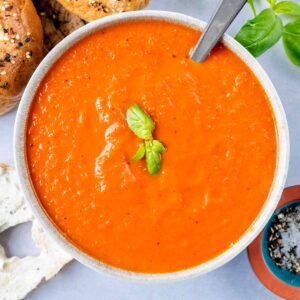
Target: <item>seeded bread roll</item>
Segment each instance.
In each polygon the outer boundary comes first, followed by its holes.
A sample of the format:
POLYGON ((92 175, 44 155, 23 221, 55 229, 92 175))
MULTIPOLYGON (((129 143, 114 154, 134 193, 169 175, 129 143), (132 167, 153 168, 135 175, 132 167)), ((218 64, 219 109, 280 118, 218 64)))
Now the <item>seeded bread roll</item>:
POLYGON ((4 1, 0 1, 0 115, 12 109, 19 101, 23 90, 30 77, 41 59, 43 51, 43 36, 41 23, 31 0, 8 0, 4 1))
POLYGON ((144 8, 148 4, 149 0, 100 0, 102 1, 94 0, 58 0, 63 6, 71 12, 77 15, 83 19, 87 21, 92 21, 103 17, 112 14, 129 11, 138 10, 144 8))
POLYGON ((44 33, 44 55, 48 52, 59 42, 65 37, 75 30, 86 24, 87 23, 78 17, 78 16, 71 13, 62 5, 56 0, 34 0, 34 3, 41 20, 44 33))

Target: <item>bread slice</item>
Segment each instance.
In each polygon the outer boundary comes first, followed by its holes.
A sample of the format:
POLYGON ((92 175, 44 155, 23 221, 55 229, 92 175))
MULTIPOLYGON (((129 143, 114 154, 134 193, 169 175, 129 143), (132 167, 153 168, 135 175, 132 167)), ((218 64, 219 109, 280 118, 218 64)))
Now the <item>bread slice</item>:
POLYGON ((83 19, 87 21, 92 21, 103 17, 108 15, 122 12, 138 10, 144 8, 148 4, 149 0, 100 0, 102 1, 94 0, 58 0, 63 6, 71 12, 77 15, 83 19))
POLYGON ((35 0, 34 3, 41 20, 44 33, 44 50, 45 54, 50 51, 53 47, 65 37, 75 30, 86 24, 86 22, 76 15, 68 11, 65 7, 55 0, 35 0))

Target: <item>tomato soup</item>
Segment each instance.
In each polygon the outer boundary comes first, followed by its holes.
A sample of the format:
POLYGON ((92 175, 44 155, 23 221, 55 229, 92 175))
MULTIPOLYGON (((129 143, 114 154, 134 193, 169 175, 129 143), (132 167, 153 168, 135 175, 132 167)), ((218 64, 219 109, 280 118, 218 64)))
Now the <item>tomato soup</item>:
POLYGON ((33 186, 42 205, 50 218, 66 238, 89 255, 109 265, 136 272, 157 273, 171 272, 193 267, 216 257, 236 243, 249 228, 263 207, 273 181, 277 157, 276 125, 267 95, 256 77, 240 58, 224 46, 219 44, 204 63, 199 64, 192 61, 188 54, 199 38, 199 31, 180 25, 157 21, 137 21, 112 26, 97 32, 82 40, 62 55, 45 77, 36 94, 30 112, 27 125, 26 147, 28 164, 33 186), (131 159, 142 141, 129 129, 126 119, 126 111, 133 103, 137 103, 149 114, 156 124, 154 136, 162 141, 167 149, 163 154, 161 170, 155 175, 151 175, 146 171, 145 159, 133 163, 131 159))

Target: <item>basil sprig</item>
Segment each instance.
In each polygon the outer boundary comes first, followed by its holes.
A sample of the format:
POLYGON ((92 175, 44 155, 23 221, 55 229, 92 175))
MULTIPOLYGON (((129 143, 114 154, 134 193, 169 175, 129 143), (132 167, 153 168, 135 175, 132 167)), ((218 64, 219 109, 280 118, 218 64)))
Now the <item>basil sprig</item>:
POLYGON ((235 38, 241 44, 254 56, 257 57, 261 55, 276 44, 281 37, 283 37, 283 43, 287 56, 295 65, 300 66, 300 42, 299 38, 300 32, 300 5, 292 1, 287 1, 267 0, 270 7, 261 11, 257 16, 254 4, 254 0, 248 0, 254 15, 253 19, 247 21, 237 34, 235 38), (286 15, 287 17, 294 18, 294 20, 284 26, 280 15, 286 15))
POLYGON ((134 104, 128 108, 126 117, 129 128, 140 138, 144 140, 143 144, 141 144, 135 155, 132 158, 133 162, 144 158, 145 157, 147 169, 148 172, 153 175, 160 171, 161 167, 161 155, 166 149, 162 143, 158 140, 153 139, 153 135, 152 134, 155 127, 155 124, 149 115, 138 104, 134 104))

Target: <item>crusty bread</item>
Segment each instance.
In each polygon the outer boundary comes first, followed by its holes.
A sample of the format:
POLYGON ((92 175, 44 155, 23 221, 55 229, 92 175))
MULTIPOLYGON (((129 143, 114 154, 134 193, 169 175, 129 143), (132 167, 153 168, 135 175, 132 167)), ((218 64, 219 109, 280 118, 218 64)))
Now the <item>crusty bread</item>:
POLYGON ((63 6, 55 0, 35 0, 34 3, 38 13, 41 19, 42 25, 44 32, 44 48, 45 54, 51 50, 56 44, 73 31, 77 29, 86 24, 80 17, 71 13, 63 6))
POLYGON ((0 116, 14 107, 20 99, 23 89, 42 57, 43 49, 43 36, 41 23, 31 0, 8 0, 0 2, 0 116))
POLYGON ((86 21, 90 21, 101 18, 108 15, 121 12, 137 10, 141 9, 148 4, 149 0, 100 0, 102 1, 94 0, 58 0, 61 4, 71 12, 77 15, 86 21))

